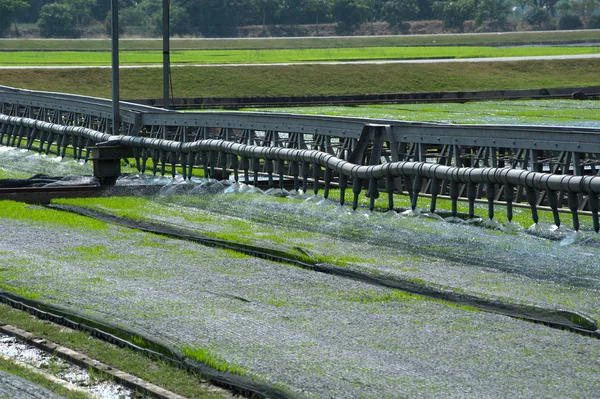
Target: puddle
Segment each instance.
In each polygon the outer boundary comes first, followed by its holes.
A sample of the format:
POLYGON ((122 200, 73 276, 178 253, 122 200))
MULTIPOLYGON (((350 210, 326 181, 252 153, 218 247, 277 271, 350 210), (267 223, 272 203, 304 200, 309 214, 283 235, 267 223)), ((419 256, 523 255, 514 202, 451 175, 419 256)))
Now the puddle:
POLYGON ((139 397, 135 392, 99 375, 95 373, 65 361, 56 356, 43 351, 33 346, 20 342, 14 337, 0 333, 0 353, 9 357, 19 362, 24 363, 57 378, 66 384, 70 384, 78 389, 83 390, 93 395, 97 398, 106 399, 131 399, 139 397))

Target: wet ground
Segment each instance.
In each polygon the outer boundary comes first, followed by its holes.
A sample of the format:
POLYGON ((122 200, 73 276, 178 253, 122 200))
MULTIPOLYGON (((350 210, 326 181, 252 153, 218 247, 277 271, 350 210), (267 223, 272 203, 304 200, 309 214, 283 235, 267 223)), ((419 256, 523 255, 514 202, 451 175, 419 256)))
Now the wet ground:
POLYGON ((579 100, 546 100, 504 100, 458 103, 399 104, 337 106, 263 108, 253 108, 248 110, 255 111, 359 117, 408 121, 419 121, 464 124, 534 125, 551 126, 562 126, 600 128, 600 103, 599 99, 579 100))
MULTIPOLYGON (((86 311, 91 316, 134 328, 180 347, 209 348, 212 353, 252 375, 309 397, 539 397, 564 397, 591 396, 600 389, 597 377, 600 367, 600 340, 496 314, 458 307, 347 279, 318 273, 182 241, 110 226, 101 231, 71 230, 60 227, 1 219, 1 228, 12 232, 0 245, 4 265, 3 273, 13 287, 42 295, 39 299, 86 311)), ((314 232, 310 233, 350 255, 371 257, 370 265, 389 268, 430 270, 430 275, 459 281, 453 270, 463 270, 465 274, 503 276, 491 283, 490 296, 497 294, 505 283, 521 280, 521 289, 539 284, 564 290, 581 289, 553 278, 529 277, 518 272, 490 270, 488 264, 495 259, 502 264, 506 249, 491 253, 486 264, 462 263, 427 251, 420 258, 408 250, 421 234, 418 227, 407 225, 398 237, 412 237, 408 243, 399 241, 398 248, 314 232)), ((450 225, 422 237, 428 241, 435 236, 437 245, 457 246, 453 237, 465 235, 470 229, 450 225)), ((577 251, 550 251, 547 246, 547 259, 558 256, 557 265, 583 264, 577 251)), ((482 233, 477 233, 471 247, 467 238, 460 242, 462 252, 478 249, 482 233)), ((519 265, 523 270, 538 265, 534 256, 522 258, 519 265)), ((523 254, 533 248, 514 240, 507 240, 523 254)), ((220 225, 218 215, 211 222, 196 226, 201 229, 220 225)), ((273 223, 254 221, 258 233, 273 223)), ((593 259, 600 259, 594 247, 584 250, 593 259)), ((233 209, 223 200, 213 200, 223 209, 233 209)), ((493 234, 489 242, 497 241, 500 249, 503 241, 493 234)), ((180 215, 186 215, 186 208, 175 208, 180 215)), ((370 267, 362 262, 355 267, 370 267)))
MULTIPOLYGON (((0 276, 14 291, 39 296, 39 300, 85 312, 88 316, 135 329, 180 348, 204 349, 244 373, 300 395, 313 398, 398 397, 438 398, 593 397, 600 391, 600 340, 503 315, 416 296, 361 281, 316 272, 185 241, 103 223, 89 230, 83 217, 78 224, 62 224, 56 210, 42 210, 52 223, 15 218, 2 213, 0 231, 11 231, 0 242, 0 276)), ((600 315, 600 250, 591 234, 589 242, 563 245, 558 241, 435 220, 350 211, 325 202, 305 198, 283 199, 257 194, 201 194, 199 189, 192 197, 167 195, 151 199, 88 200, 86 206, 117 214, 142 215, 156 222, 229 237, 264 247, 294 249, 342 267, 379 276, 401 278, 421 284, 509 302, 577 311, 596 321, 600 315)), ((164 194, 178 193, 172 186, 164 194)))
MULTIPOLYGON (((64 386, 91 394, 100 399, 121 399, 136 398, 135 392, 125 388, 101 376, 90 374, 89 370, 83 369, 30 345, 18 341, 13 337, 0 333, 0 354, 7 358, 32 367, 54 377, 64 386)), ((18 393, 23 387, 12 387, 12 391, 7 387, 11 384, 4 388, 8 397, 13 398, 20 394, 23 398, 33 398, 32 394, 18 393)), ((36 388, 31 390, 39 391, 42 398, 52 398, 52 394, 45 396, 41 393, 47 394, 47 391, 36 388)), ((0 388, 0 395, 4 392, 0 388)))

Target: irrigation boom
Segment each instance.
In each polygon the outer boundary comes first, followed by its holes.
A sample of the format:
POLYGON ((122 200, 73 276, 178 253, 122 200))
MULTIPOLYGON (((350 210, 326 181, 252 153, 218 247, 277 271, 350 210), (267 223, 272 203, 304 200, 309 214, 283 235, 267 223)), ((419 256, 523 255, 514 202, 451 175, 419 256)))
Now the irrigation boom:
POLYGON ((120 158, 134 158, 140 172, 145 172, 149 163, 153 173, 171 173, 174 177, 178 170, 187 178, 191 178, 195 168, 202 168, 206 177, 225 178, 232 172, 237 182, 241 170, 247 183, 251 172, 255 183, 260 173, 268 176, 271 185, 273 174, 278 174, 282 185, 285 177, 293 178, 295 187, 307 191, 309 182, 316 193, 323 186, 326 198, 332 185, 340 187, 340 202, 344 203, 346 189, 350 186, 354 194, 353 207, 357 208, 359 195, 364 191, 368 193, 371 210, 381 191, 388 192, 388 208, 393 209, 394 194, 408 194, 415 209, 419 195, 431 196, 431 212, 435 211, 437 197, 451 197, 455 216, 457 200, 469 200, 469 216, 474 217, 474 202, 485 198, 488 203, 488 217, 493 220, 495 203, 508 206, 508 220, 512 219, 512 204, 526 203, 531 208, 533 221, 537 223, 537 207, 546 206, 553 210, 556 225, 560 225, 559 211, 571 212, 574 229, 579 230, 578 214, 592 214, 595 230, 599 232, 598 212, 600 135, 600 129, 527 126, 458 125, 350 118, 231 112, 183 113, 121 102, 120 111, 121 135, 113 135, 111 101, 87 97, 0 87, 0 144, 88 160, 92 152, 96 162, 107 153, 112 153, 112 165, 118 169, 120 158))

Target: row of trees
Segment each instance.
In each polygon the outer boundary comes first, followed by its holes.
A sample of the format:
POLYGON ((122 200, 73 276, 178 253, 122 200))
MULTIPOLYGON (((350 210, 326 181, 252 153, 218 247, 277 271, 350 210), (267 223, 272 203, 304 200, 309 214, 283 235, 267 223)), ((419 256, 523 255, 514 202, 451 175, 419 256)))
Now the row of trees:
MULTIPOLYGON (((319 25, 323 23, 335 23, 337 34, 349 34, 366 22, 387 22, 391 28, 399 32, 406 32, 409 26, 405 21, 441 19, 447 29, 462 31, 465 21, 473 20, 476 26, 488 26, 495 30, 502 30, 509 17, 519 18, 538 28, 552 28, 556 20, 560 29, 600 28, 600 0, 439 0, 438 0, 170 0, 171 26, 173 34, 185 35, 220 36, 234 36, 238 27, 249 25, 263 25, 263 32, 267 33, 267 25, 289 25, 314 24, 318 35, 319 25)), ((76 37, 85 27, 94 21, 103 22, 108 27, 110 11, 110 0, 0 0, 0 34, 9 30, 13 26, 18 33, 18 23, 37 23, 41 36, 76 37)), ((119 14, 120 25, 126 29, 136 29, 138 33, 153 35, 160 33, 162 21, 162 0, 119 0, 120 8, 119 14)))

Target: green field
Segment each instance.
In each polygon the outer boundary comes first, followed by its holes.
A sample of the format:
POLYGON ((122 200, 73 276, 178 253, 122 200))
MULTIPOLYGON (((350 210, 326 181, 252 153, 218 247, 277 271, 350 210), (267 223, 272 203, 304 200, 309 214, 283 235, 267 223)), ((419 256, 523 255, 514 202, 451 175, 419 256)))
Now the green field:
MULTIPOLYGON (((287 49, 300 48, 367 47, 421 46, 440 45, 488 45, 497 46, 501 45, 562 43, 583 42, 600 42, 600 32, 596 30, 580 30, 576 31, 486 33, 480 34, 414 35, 392 36, 333 37, 296 38, 263 38, 241 39, 179 39, 171 38, 171 49, 287 49)), ((111 47, 110 39, 89 40, 85 39, 24 39, 20 40, 8 39, 0 39, 0 50, 97 50, 110 51, 111 47)), ((135 50, 162 49, 162 39, 119 39, 119 47, 123 50, 135 50)))
MULTIPOLYGON (((533 46, 511 47, 449 46, 429 46, 427 47, 375 47, 353 48, 303 49, 243 50, 180 50, 171 52, 171 63, 176 64, 256 63, 319 62, 422 59, 441 58, 482 58, 596 54, 600 53, 600 47, 593 46, 571 47, 537 47, 533 46)), ((0 66, 49 66, 72 65, 97 66, 111 64, 111 54, 107 52, 21 51, 17 52, 0 52, 0 66)), ((162 63, 162 53, 157 51, 125 51, 120 54, 120 65, 145 65, 162 63)))
MULTIPOLYGON (((274 65, 232 66, 209 66, 215 63, 277 63, 286 62, 378 60, 432 58, 499 57, 599 53, 600 31, 584 30, 569 32, 528 32, 493 34, 433 35, 353 37, 258 39, 172 39, 172 63, 182 65, 172 68, 171 75, 174 97, 187 98, 258 97, 348 95, 394 93, 497 90, 595 86, 599 81, 600 59, 541 60, 463 63, 316 65, 278 66, 274 65), (563 44, 559 46, 534 46, 548 43, 563 44), (585 42, 592 46, 565 45, 585 42), (196 64, 207 64, 202 67, 190 66, 196 64), (514 46, 521 43, 528 46, 514 46)), ((0 65, 22 66, 81 65, 110 66, 110 40, 53 40, 0 40, 0 65)), ((27 89, 62 92, 111 98, 111 73, 109 69, 83 68, 70 70, 50 69, 5 69, 0 74, 0 84, 27 89)), ((162 98, 162 72, 158 67, 121 70, 120 87, 122 99, 162 98)), ((138 40, 126 39, 120 41, 120 63, 124 65, 161 65, 161 40, 138 40), (158 51, 134 51, 154 48, 158 51)))
MULTIPOLYGON (((173 97, 233 97, 330 95, 483 90, 505 90, 523 88, 544 88, 594 86, 599 82, 600 59, 537 61, 514 61, 496 62, 366 65, 319 65, 224 67, 177 67, 172 69, 173 97)), ((10 86, 36 90, 55 91, 109 98, 111 94, 111 69, 84 68, 71 70, 51 69, 23 69, 3 70, 0 74, 0 84, 10 86)), ((120 83, 121 99, 162 98, 162 70, 158 68, 122 69, 120 83)))

